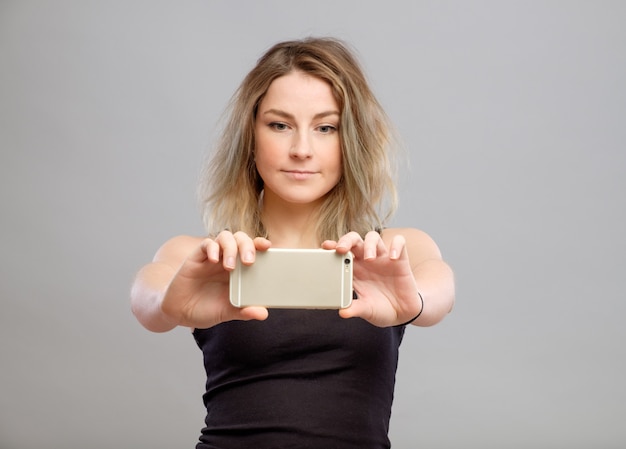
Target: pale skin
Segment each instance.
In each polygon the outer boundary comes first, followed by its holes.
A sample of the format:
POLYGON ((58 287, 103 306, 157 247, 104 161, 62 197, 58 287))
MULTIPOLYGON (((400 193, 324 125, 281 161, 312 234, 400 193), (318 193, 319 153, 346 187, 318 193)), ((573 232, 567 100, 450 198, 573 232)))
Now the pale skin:
POLYGON ((387 228, 381 234, 371 231, 363 238, 353 231, 334 241, 319 242, 312 224, 325 196, 340 180, 342 163, 338 130, 340 117, 338 107, 330 88, 325 82, 296 71, 274 80, 259 106, 255 127, 257 170, 265 182, 262 217, 270 238, 252 237, 240 232, 223 231, 214 238, 179 236, 167 241, 157 252, 153 260, 139 271, 132 286, 131 303, 133 312, 143 326, 154 332, 166 332, 177 326, 207 328, 230 320, 265 320, 271 312, 262 307, 236 308, 230 304, 228 296, 228 278, 238 258, 245 265, 253 265, 257 251, 264 251, 270 247, 335 249, 338 253, 354 253, 354 288, 359 298, 349 307, 338 312, 343 319, 358 317, 380 327, 402 324, 421 313, 412 325, 429 326, 442 320, 454 305, 454 282, 452 270, 443 260, 438 247, 426 233, 412 228, 387 228))

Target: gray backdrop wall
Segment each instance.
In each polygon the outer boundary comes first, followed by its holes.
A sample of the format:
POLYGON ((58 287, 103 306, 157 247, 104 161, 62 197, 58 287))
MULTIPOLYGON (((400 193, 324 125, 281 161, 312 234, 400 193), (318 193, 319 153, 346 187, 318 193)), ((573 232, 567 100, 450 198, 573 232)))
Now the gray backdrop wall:
POLYGON ((201 355, 186 329, 151 335, 130 314, 128 292, 134 274, 171 235, 203 233, 194 196, 199 164, 214 135, 216 123, 234 89, 262 52, 278 40, 328 34, 345 39, 357 49, 377 94, 404 138, 412 164, 401 178, 401 207, 394 224, 423 228, 437 240, 458 278, 458 299, 453 314, 432 329, 409 328, 402 349, 391 434, 395 448, 614 448, 626 446, 625 332, 625 229, 626 3, 617 1, 316 1, 79 1, 0 1, 0 272, 0 448, 192 448, 203 422, 201 355))

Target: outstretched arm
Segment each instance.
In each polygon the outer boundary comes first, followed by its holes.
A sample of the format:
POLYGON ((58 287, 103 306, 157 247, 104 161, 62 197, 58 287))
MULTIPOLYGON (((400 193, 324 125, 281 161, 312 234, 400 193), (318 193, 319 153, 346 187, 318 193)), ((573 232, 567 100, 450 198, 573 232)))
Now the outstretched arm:
POLYGON ((229 272, 234 268, 236 260, 239 256, 244 264, 253 264, 257 249, 264 250, 270 246, 270 242, 260 238, 254 240, 242 233, 233 234, 225 230, 215 239, 207 239, 185 236, 175 237, 164 244, 157 252, 152 262, 143 267, 138 273, 131 289, 131 308, 140 323, 149 330, 156 332, 168 331, 179 325, 194 328, 208 328, 225 321, 236 320, 265 319, 267 315, 267 309, 254 307, 240 309, 232 306, 228 298, 228 286, 229 272))
POLYGON ((454 279, 452 271, 444 261, 436 244, 426 233, 413 228, 391 229, 385 229, 381 237, 377 232, 369 232, 363 240, 357 233, 350 232, 335 242, 324 242, 323 247, 343 253, 351 250, 355 254, 354 277, 354 286, 359 298, 348 308, 340 311, 341 316, 346 318, 358 316, 378 326, 389 326, 403 324, 418 316, 412 323, 421 326, 429 326, 438 323, 451 311, 455 299, 454 279))

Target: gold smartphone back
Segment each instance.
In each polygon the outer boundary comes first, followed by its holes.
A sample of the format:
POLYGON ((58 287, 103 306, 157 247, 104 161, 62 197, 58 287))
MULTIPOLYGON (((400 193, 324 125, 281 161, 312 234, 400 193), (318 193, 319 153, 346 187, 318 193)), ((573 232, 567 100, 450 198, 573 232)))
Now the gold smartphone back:
POLYGON ((333 250, 313 249, 287 249, 271 248, 263 252, 257 251, 255 262, 250 266, 245 266, 238 260, 236 267, 230 274, 230 303, 237 307, 260 306, 275 308, 337 309, 348 307, 352 300, 353 253, 342 255, 333 250))

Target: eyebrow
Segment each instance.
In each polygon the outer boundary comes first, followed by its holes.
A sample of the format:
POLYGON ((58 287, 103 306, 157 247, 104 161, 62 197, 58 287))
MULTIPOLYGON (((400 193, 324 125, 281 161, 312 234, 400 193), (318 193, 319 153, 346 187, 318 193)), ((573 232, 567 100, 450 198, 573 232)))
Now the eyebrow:
MULTIPOLYGON (((287 112, 277 109, 270 109, 263 112, 263 115, 273 114, 289 119, 294 119, 293 115, 287 112)), ((315 114, 313 118, 316 120, 327 117, 333 115, 340 116, 340 112, 333 110, 328 110, 330 111, 325 111, 315 114)))

